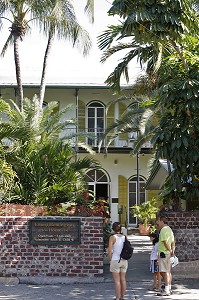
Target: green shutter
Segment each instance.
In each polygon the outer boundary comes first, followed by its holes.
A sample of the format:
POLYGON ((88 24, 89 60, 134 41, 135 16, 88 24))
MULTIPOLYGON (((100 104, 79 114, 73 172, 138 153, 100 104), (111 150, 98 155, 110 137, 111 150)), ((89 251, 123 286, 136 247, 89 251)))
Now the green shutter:
POLYGON ((120 175, 118 177, 118 205, 123 207, 123 213, 121 215, 121 221, 123 226, 125 226, 127 222, 127 218, 128 208, 128 181, 124 176, 120 175))
MULTIPOLYGON (((108 109, 107 114, 106 124, 107 128, 111 126, 114 122, 115 121, 114 117, 115 113, 115 105, 113 104, 111 104, 108 109)), ((109 140, 114 133, 114 130, 111 130, 107 136, 107 141, 109 141, 109 140)), ((112 141, 112 144, 111 142, 110 146, 114 146, 114 141, 112 141)))
MULTIPOLYGON (((125 104, 121 102, 120 104, 119 102, 119 117, 120 119, 122 115, 126 110, 127 108, 125 104)), ((128 141, 128 133, 120 133, 119 136, 119 140, 124 140, 128 141)))
MULTIPOLYGON (((86 114, 85 109, 85 103, 83 101, 79 100, 78 103, 78 128, 79 134, 84 133, 86 131, 85 128, 86 121, 85 114, 86 114)), ((85 137, 80 137, 78 138, 79 142, 81 142, 85 143, 85 137)))

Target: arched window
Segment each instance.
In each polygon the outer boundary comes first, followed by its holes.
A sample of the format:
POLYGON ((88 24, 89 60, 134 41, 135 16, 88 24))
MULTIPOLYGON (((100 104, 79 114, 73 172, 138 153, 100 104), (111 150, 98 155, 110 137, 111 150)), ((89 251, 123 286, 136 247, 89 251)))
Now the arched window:
POLYGON ((96 197, 96 199, 105 199, 105 200, 109 198, 109 179, 106 173, 102 170, 91 170, 86 173, 86 181, 88 185, 88 190, 93 192, 94 197, 96 197))
POLYGON ((131 211, 131 207, 135 205, 138 205, 139 203, 138 204, 138 197, 140 201, 140 205, 142 203, 146 201, 146 195, 145 184, 145 180, 144 178, 140 176, 138 182, 137 177, 138 176, 134 176, 130 178, 128 183, 129 189, 129 219, 128 221, 129 225, 136 225, 137 223, 137 218, 132 215, 131 211), (137 195, 138 189, 139 191, 139 197, 137 195), (138 187, 138 183, 139 185, 139 190, 138 187))
POLYGON ((87 139, 87 143, 90 145, 94 146, 98 146, 100 136, 103 134, 105 125, 105 109, 104 105, 96 101, 92 102, 87 106, 87 132, 93 134, 93 137, 87 139))

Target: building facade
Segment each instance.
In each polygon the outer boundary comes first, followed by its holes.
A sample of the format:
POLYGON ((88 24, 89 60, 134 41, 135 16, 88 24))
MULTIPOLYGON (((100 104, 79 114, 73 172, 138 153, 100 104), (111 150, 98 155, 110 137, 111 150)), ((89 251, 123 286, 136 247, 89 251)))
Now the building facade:
MULTIPOLYGON (((122 95, 126 96, 126 100, 117 102, 118 95, 114 95, 111 89, 104 85, 88 85, 49 85, 46 87, 45 100, 45 104, 51 101, 58 101, 60 110, 69 104, 72 104, 72 110, 66 118, 74 118, 77 122, 76 126, 65 128, 66 132, 73 133, 86 133, 85 136, 74 139, 74 146, 79 142, 85 143, 91 146, 95 153, 95 158, 101 165, 101 170, 90 170, 86 175, 88 189, 93 191, 97 199, 108 199, 110 205, 111 215, 111 221, 119 221, 125 226, 132 227, 137 225, 137 219, 131 214, 131 206, 141 203, 152 197, 157 195, 157 191, 146 191, 145 184, 148 174, 148 163, 153 156, 150 143, 143 145, 138 155, 134 156, 131 153, 136 132, 132 132, 119 134, 110 144, 108 148, 108 153, 105 155, 103 150, 109 140, 110 135, 102 144, 99 153, 99 141, 106 128, 119 118, 130 105, 138 105, 134 102, 128 100, 131 95, 131 89, 127 87, 122 91, 122 95)), ((16 99, 16 87, 9 85, 1 87, 1 94, 4 99, 16 99)), ((24 96, 32 99, 34 95, 38 93, 39 86, 28 84, 24 87, 24 96)), ((76 147, 77 157, 82 158, 90 154, 80 147, 76 147)))

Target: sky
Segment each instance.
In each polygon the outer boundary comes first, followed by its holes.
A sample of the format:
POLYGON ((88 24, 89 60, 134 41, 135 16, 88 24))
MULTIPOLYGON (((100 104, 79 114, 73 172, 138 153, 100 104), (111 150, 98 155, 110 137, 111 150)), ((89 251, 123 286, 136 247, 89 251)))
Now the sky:
MULTIPOLYGON (((117 24, 118 20, 117 17, 111 17, 106 14, 111 5, 111 0, 95 0, 95 19, 94 24, 90 24, 87 16, 82 13, 84 9, 85 0, 73 0, 74 6, 79 23, 88 31, 92 41, 92 48, 88 56, 84 57, 77 49, 71 47, 69 43, 63 40, 56 40, 53 45, 52 51, 50 55, 49 64, 47 71, 47 83, 52 84, 78 84, 103 84, 109 74, 113 71, 117 64, 119 59, 124 55, 114 55, 103 64, 99 62, 103 52, 98 49, 96 41, 99 34, 106 30, 108 25, 117 24)), ((43 58, 47 41, 46 37, 37 30, 33 28, 29 36, 25 37, 19 48, 20 52, 22 77, 22 82, 27 84, 40 82, 42 68, 43 58)), ((10 47, 5 56, 0 58, 0 83, 16 83, 15 74, 13 48, 10 47)), ((133 83, 140 72, 140 68, 136 61, 133 61, 130 66, 130 83, 133 83)), ((3 29, 2 29, 0 41, 0 52, 4 44, 9 33, 10 22, 4 21, 3 29)), ((121 83, 126 85, 126 81, 122 79, 121 83)))

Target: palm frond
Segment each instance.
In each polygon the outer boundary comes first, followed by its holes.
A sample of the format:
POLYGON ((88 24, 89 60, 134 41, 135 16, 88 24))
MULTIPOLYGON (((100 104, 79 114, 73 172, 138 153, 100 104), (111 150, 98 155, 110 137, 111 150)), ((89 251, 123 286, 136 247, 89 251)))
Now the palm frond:
POLYGON ((145 143, 150 142, 151 142, 151 139, 153 135, 149 133, 147 134, 138 134, 137 138, 134 140, 132 154, 137 154, 145 143))
POLYGON ((3 47, 1 52, 1 56, 4 56, 9 46, 13 45, 14 41, 13 36, 14 35, 10 34, 7 39, 3 47))
POLYGON ((103 56, 102 56, 100 61, 103 63, 112 55, 122 50, 131 48, 132 50, 133 46, 132 48, 132 43, 117 43, 119 44, 115 46, 110 48, 105 51, 104 50, 103 56))
POLYGON ((100 167, 100 166, 99 162, 94 159, 91 157, 85 156, 87 157, 85 157, 81 159, 79 159, 72 163, 71 166, 75 168, 75 170, 80 171, 84 171, 84 172, 94 167, 96 168, 94 169, 99 169, 100 167))
POLYGON ((88 16, 91 23, 94 23, 94 0, 87 0, 87 2, 84 10, 85 12, 88 16))
MULTIPOLYGON (((84 55, 88 55, 90 48, 91 50, 92 43, 88 32, 80 26, 76 17, 73 5, 72 5, 71 1, 60 0, 58 1, 54 1, 49 7, 45 16, 41 15, 40 21, 44 32, 49 33, 49 31, 54 32, 59 39, 66 39, 71 43, 73 47, 76 46, 84 55)), ((86 11, 89 12, 89 6, 91 0, 87 2, 88 5, 86 11)))
POLYGON ((127 103, 127 106, 133 103, 134 102, 139 102, 141 99, 140 100, 139 96, 129 95, 127 96, 121 96, 116 99, 114 99, 108 102, 106 106, 106 113, 107 115, 108 110, 110 107, 110 106, 115 104, 121 102, 127 103))
POLYGON ((122 24, 120 25, 114 25, 108 26, 108 29, 104 31, 100 36, 99 34, 97 41, 98 39, 98 47, 101 49, 99 50, 108 49, 116 38, 120 35, 122 28, 122 24))

